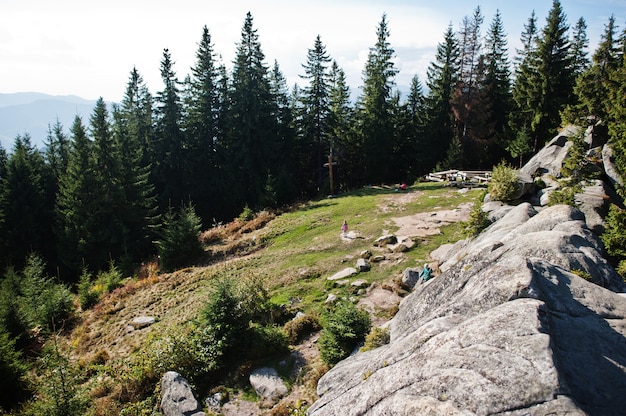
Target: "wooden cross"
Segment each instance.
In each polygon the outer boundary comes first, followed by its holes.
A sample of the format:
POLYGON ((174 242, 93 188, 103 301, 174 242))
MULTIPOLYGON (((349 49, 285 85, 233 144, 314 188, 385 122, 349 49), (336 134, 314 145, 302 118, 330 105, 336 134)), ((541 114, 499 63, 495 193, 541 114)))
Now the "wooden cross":
POLYGON ((330 152, 328 156, 328 162, 324 164, 324 167, 328 167, 329 169, 330 190, 330 195, 334 195, 333 173, 333 165, 337 165, 337 161, 333 161, 333 150, 331 146, 330 151, 330 152))

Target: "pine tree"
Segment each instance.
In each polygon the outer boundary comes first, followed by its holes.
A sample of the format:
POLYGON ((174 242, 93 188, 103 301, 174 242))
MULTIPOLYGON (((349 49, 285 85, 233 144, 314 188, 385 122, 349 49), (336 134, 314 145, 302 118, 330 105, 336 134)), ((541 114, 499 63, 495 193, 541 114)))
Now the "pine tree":
MULTIPOLYGON (((282 73, 277 61, 274 61, 270 74, 270 90, 274 104, 273 116, 275 124, 275 135, 277 142, 278 154, 295 155, 296 143, 293 116, 286 79, 282 73)), ((261 198, 262 206, 272 208, 289 203, 298 195, 296 176, 300 169, 294 157, 290 157, 282 160, 271 170, 266 182, 265 191, 261 198)))
POLYGON ((334 60, 330 69, 330 79, 329 102, 330 108, 329 123, 331 158, 339 163, 333 167, 335 174, 335 189, 344 188, 349 188, 355 184, 354 179, 358 177, 357 172, 359 168, 358 147, 354 140, 355 139, 354 128, 354 110, 351 104, 350 88, 347 84, 345 73, 334 60))
POLYGON ((331 60, 318 34, 314 42, 314 46, 308 50, 307 63, 302 65, 306 74, 300 77, 308 81, 302 92, 304 111, 303 124, 304 140, 311 143, 311 156, 316 155, 311 160, 311 171, 316 172, 317 192, 322 189, 323 165, 326 161, 324 155, 329 147, 328 142, 329 94, 329 80, 328 65, 331 60))
POLYGON ((530 83, 534 86, 533 90, 536 95, 531 102, 538 104, 531 107, 532 117, 530 133, 534 143, 533 151, 537 152, 538 148, 557 134, 557 130, 560 124, 560 113, 571 100, 573 95, 574 75, 572 68, 572 56, 570 52, 571 46, 567 34, 569 27, 566 21, 566 17, 558 0, 554 0, 545 25, 538 38, 536 54, 537 70, 530 79, 530 83))
POLYGON ((455 134, 459 139, 462 147, 469 147, 474 139, 473 124, 476 120, 476 115, 485 109, 476 108, 477 98, 479 91, 479 64, 482 48, 480 28, 484 19, 479 6, 477 6, 471 18, 464 17, 460 33, 460 76, 453 92, 451 102, 455 118, 456 130, 455 134))
POLYGON ((586 33, 587 25, 584 18, 580 17, 577 21, 573 31, 573 34, 571 42, 571 50, 570 50, 572 65, 573 76, 576 78, 589 68, 590 62, 587 51, 589 41, 586 33))
POLYGON ((93 142, 94 168, 97 175, 97 182, 99 190, 100 204, 99 211, 101 223, 100 232, 103 245, 115 247, 120 245, 119 235, 121 226, 120 214, 123 208, 122 199, 122 184, 120 178, 120 166, 118 157, 123 150, 117 148, 112 133, 108 110, 103 99, 99 97, 90 118, 90 129, 93 142))
POLYGON ((283 157, 278 152, 275 121, 273 114, 275 106, 268 77, 268 70, 258 37, 257 30, 253 28, 253 17, 248 11, 241 34, 241 40, 238 45, 234 65, 229 99, 228 130, 224 145, 226 163, 225 174, 228 180, 231 198, 236 209, 242 210, 245 205, 258 208, 268 176, 283 157))
POLYGON ((460 56, 459 45, 450 24, 444 34, 444 40, 438 45, 435 60, 430 65, 427 71, 427 85, 429 92, 426 98, 427 120, 428 143, 425 147, 425 151, 429 156, 424 165, 424 170, 429 171, 436 166, 437 162, 443 160, 454 136, 453 115, 451 105, 452 92, 459 75, 459 60, 460 56))
POLYGON ((100 252, 95 251, 97 244, 95 240, 102 225, 98 213, 100 209, 100 193, 98 175, 96 171, 93 150, 93 142, 88 138, 86 130, 80 117, 76 115, 71 130, 71 138, 72 146, 66 173, 60 178, 59 191, 56 208, 57 224, 56 230, 59 240, 58 253, 59 259, 70 272, 77 276, 82 268, 88 266, 96 267, 104 263, 109 259, 99 257, 100 252))
POLYGON ((413 181, 418 177, 427 172, 424 168, 426 156, 424 149, 425 123, 425 115, 426 111, 425 104, 425 98, 422 85, 418 75, 414 75, 412 79, 406 102, 401 106, 402 116, 399 122, 400 136, 401 140, 399 144, 398 157, 401 161, 399 165, 406 166, 406 175, 409 182, 413 181))
POLYGON ((577 79, 574 90, 577 98, 577 105, 572 106, 567 117, 570 122, 579 122, 583 119, 591 116, 597 119, 606 121, 611 110, 607 103, 606 97, 609 95, 611 86, 609 79, 610 73, 620 67, 621 63, 619 46, 619 42, 616 38, 616 28, 614 16, 611 16, 606 26, 600 42, 592 57, 592 64, 577 79))
POLYGON ((357 120, 362 150, 362 160, 365 183, 384 182, 392 182, 398 179, 393 157, 396 137, 392 115, 395 110, 393 106, 393 88, 395 84, 394 78, 398 71, 395 67, 393 60, 395 52, 388 40, 390 34, 386 15, 384 13, 377 29, 377 43, 370 49, 363 74, 363 93, 358 102, 357 120))
POLYGON ((119 179, 122 186, 123 225, 120 247, 120 262, 124 272, 135 262, 151 254, 153 235, 152 229, 157 222, 157 203, 153 185, 150 181, 150 167, 147 154, 149 145, 153 136, 151 123, 152 113, 152 98, 136 68, 132 69, 124 97, 120 106, 115 106, 113 112, 113 135, 119 166, 119 179))
POLYGON ((196 63, 191 69, 191 77, 186 84, 187 94, 187 99, 184 104, 186 117, 185 130, 188 137, 189 146, 186 150, 186 175, 190 180, 190 196, 196 207, 196 211, 206 225, 216 215, 213 206, 219 202, 220 198, 216 181, 216 144, 221 134, 220 129, 221 99, 219 91, 219 68, 217 64, 217 58, 208 28, 205 25, 196 54, 196 63))
POLYGON ((514 101, 514 109, 510 112, 509 124, 515 137, 514 142, 507 143, 507 151, 515 158, 520 157, 520 164, 524 154, 532 150, 532 142, 533 138, 531 137, 533 116, 532 109, 538 105, 536 101, 538 95, 536 91, 537 84, 531 83, 531 79, 536 78, 537 68, 537 64, 536 55, 538 31, 536 13, 533 11, 525 26, 521 36, 522 49, 517 51, 515 63, 515 79, 512 92, 512 96, 514 101), (528 139, 527 143, 520 142, 528 139))
POLYGON ((169 50, 165 48, 161 62, 161 77, 165 88, 157 94, 155 143, 151 157, 153 176, 152 180, 160 200, 160 208, 163 210, 170 205, 179 206, 187 200, 189 196, 185 174, 184 159, 185 140, 182 129, 182 108, 179 82, 173 68, 174 63, 169 50))
POLYGON ((47 139, 46 142, 46 161, 52 170, 54 176, 58 179, 64 172, 68 164, 70 149, 70 142, 68 137, 63 131, 63 127, 58 118, 56 122, 53 126, 49 126, 47 139))
POLYGON ((18 135, 15 139, 13 149, 6 165, 6 171, 0 190, 0 210, 3 214, 4 220, 0 229, 4 245, 1 249, 3 266, 11 264, 18 265, 23 265, 28 255, 34 252, 48 254, 49 247, 54 247, 54 241, 49 241, 50 235, 49 231, 52 223, 50 208, 46 205, 46 182, 47 173, 43 155, 31 143, 30 137, 27 133, 22 136, 18 135))
POLYGON ((508 118, 513 106, 513 102, 511 90, 511 73, 507 45, 507 39, 499 9, 495 15, 485 39, 485 55, 486 73, 482 84, 483 94, 488 97, 491 116, 489 122, 493 124, 494 135, 493 139, 499 148, 492 147, 489 157, 494 163, 499 161, 506 155, 502 152, 506 147, 506 143, 511 135, 508 122, 508 118))

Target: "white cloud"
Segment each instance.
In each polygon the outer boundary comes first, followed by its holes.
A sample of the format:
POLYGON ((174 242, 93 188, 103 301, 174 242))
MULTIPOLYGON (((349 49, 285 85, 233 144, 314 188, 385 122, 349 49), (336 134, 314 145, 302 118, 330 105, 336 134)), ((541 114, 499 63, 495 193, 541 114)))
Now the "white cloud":
MULTIPOLYGON (((121 99, 131 70, 135 65, 153 93, 162 88, 159 70, 163 49, 168 48, 175 62, 174 69, 182 80, 195 61, 195 54, 204 24, 209 28, 216 51, 227 66, 231 67, 246 12, 251 11, 269 66, 277 60, 290 85, 300 80, 308 49, 312 47, 315 37, 319 34, 330 55, 345 70, 353 93, 358 92, 368 51, 376 43, 376 29, 383 13, 387 14, 391 46, 397 50, 397 64, 401 71, 397 80, 398 85, 406 84, 416 72, 424 82, 426 70, 449 23, 456 29, 463 16, 471 14, 475 6, 460 0, 440 0, 434 3, 417 0, 346 0, 342 1, 320 0, 316 2, 293 0, 232 0, 228 1, 204 0, 111 0, 96 3, 79 0, 2 0, 0 16, 0 60, 3 64, 3 75, 0 79, 0 92, 37 91, 58 94, 74 94, 90 98, 121 99)), ((511 57, 525 23, 534 7, 537 12, 539 25, 543 25, 550 4, 544 0, 531 0, 522 3, 485 0, 483 33, 487 31, 497 7, 501 9, 505 29, 509 36, 509 52, 511 57)), ((563 6, 572 25, 581 13, 585 13, 592 49, 610 14, 614 13, 618 19, 626 14, 623 2, 603 1, 600 6, 590 6, 587 0, 563 0, 563 6)))

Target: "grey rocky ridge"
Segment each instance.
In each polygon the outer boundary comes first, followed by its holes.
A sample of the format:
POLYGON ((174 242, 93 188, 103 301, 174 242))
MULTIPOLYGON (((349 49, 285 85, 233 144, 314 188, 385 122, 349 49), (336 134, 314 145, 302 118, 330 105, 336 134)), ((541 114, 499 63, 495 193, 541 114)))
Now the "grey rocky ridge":
MULTIPOLYGON (((458 415, 531 415, 562 414, 617 415, 626 412, 626 289, 626 284, 607 261, 598 235, 602 232, 606 201, 622 204, 610 195, 593 198, 576 197, 577 201, 596 205, 584 207, 542 204, 540 192, 529 187, 522 203, 506 204, 492 202, 483 205, 494 222, 477 237, 436 251, 432 259, 440 262, 441 274, 414 289, 401 303, 397 314, 390 322, 390 343, 374 350, 357 353, 339 363, 320 379, 317 388, 320 398, 309 408, 309 415, 404 415, 435 414, 458 415)), ((549 187, 558 188, 559 166, 567 156, 568 136, 574 134, 574 129, 566 129, 521 170, 540 174, 549 187)), ((593 193, 612 188, 608 183, 593 183, 593 193)), ((596 154, 610 153, 600 147, 596 154)))

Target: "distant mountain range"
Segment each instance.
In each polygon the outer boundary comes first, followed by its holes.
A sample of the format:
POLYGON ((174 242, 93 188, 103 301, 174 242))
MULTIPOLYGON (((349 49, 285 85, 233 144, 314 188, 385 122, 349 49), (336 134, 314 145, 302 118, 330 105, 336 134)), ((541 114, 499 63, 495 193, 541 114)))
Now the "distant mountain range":
POLYGON ((10 153, 17 135, 29 134, 31 138, 31 143, 40 149, 44 148, 48 132, 48 126, 53 126, 58 120, 68 134, 76 115, 81 117, 85 126, 89 125, 89 118, 95 105, 96 100, 88 100, 75 96, 56 96, 32 92, 23 93, 0 93, 0 145, 10 153))

